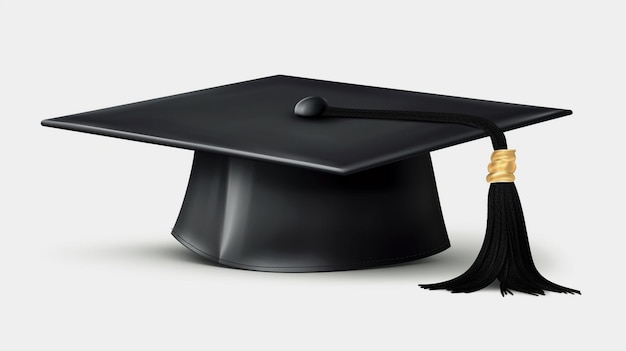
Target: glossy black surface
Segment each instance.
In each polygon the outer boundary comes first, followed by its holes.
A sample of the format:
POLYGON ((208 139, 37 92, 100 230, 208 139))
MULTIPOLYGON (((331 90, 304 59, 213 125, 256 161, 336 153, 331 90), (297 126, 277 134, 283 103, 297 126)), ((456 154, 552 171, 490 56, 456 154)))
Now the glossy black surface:
MULTIPOLYGON (((261 79, 43 121, 42 125, 196 150, 196 154, 184 202, 172 233, 184 245, 193 251, 216 262, 233 267, 267 271, 298 272, 352 269, 409 261, 434 254, 449 247, 428 152, 484 136, 481 131, 460 125, 400 121, 329 118, 300 118, 294 112, 294 105, 306 96, 323 96, 331 106, 347 108, 458 113, 480 116, 492 120, 504 131, 566 115, 571 111, 411 92, 283 76, 275 76, 261 79)), ((301 114, 315 116, 325 105, 326 101, 312 100, 300 106, 301 114)))
POLYGON ((350 108, 466 113, 487 118, 506 130, 523 126, 570 114, 567 110, 519 105, 371 87, 285 76, 275 76, 266 78, 178 95, 42 121, 43 125, 159 144, 310 168, 338 174, 348 174, 481 137, 483 133, 471 127, 431 123, 375 120, 334 119, 309 119, 297 117, 294 113, 294 105, 303 98, 309 96, 323 96, 331 106, 350 108))
POLYGON ((193 251, 223 265, 254 270, 288 272, 324 271, 363 268, 413 260, 435 254, 450 247, 441 212, 429 154, 345 176, 311 170, 208 153, 196 152, 188 187, 182 208, 172 234, 184 245, 193 251))

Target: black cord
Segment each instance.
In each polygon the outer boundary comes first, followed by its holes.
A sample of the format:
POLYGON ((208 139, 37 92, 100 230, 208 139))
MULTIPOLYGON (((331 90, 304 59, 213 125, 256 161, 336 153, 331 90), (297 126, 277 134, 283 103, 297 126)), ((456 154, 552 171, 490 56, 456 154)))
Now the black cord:
POLYGON ((507 149, 507 144, 505 136, 503 132, 496 124, 489 120, 481 117, 471 115, 452 113, 408 111, 373 110, 342 108, 327 106, 321 117, 363 118, 368 119, 383 119, 415 121, 457 124, 465 125, 480 129, 487 133, 490 137, 494 150, 507 149))

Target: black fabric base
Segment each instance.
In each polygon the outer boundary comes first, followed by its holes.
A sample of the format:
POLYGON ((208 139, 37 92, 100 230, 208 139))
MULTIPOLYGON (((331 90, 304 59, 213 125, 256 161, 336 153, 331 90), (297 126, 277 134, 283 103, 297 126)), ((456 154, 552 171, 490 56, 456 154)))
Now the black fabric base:
POLYGON ((264 162, 200 152, 196 152, 188 187, 180 214, 172 232, 175 238, 192 251, 221 265, 252 270, 280 272, 303 272, 359 269, 409 261, 433 255, 450 247, 440 207, 430 158, 428 154, 346 176, 264 162))

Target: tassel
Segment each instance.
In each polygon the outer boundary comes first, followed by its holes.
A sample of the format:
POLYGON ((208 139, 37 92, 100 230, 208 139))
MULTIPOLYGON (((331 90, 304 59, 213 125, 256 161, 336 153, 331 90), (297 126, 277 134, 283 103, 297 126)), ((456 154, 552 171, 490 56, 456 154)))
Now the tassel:
POLYGON ((419 285, 430 290, 445 289, 454 293, 463 292, 467 293, 479 290, 491 284, 497 278, 500 282, 500 289, 502 296, 513 294, 512 290, 518 291, 534 295, 544 295, 544 291, 574 294, 580 294, 580 291, 558 285, 549 281, 539 273, 534 264, 531 253, 521 203, 514 183, 515 159, 515 150, 494 150, 488 169, 490 173, 487 177, 487 181, 491 183, 488 198, 488 212, 487 227, 484 242, 477 258, 471 267, 459 277, 440 283, 419 285))
POLYGON ((572 294, 580 294, 580 291, 562 286, 551 282, 542 276, 535 267, 531 253, 521 205, 515 184, 511 183, 491 183, 488 198, 488 218, 486 234, 482 247, 476 260, 470 268, 459 277, 445 282, 433 284, 420 284, 421 287, 432 290, 445 289, 455 293, 463 292, 467 293, 479 290, 491 284, 497 278, 500 282, 500 289, 502 296, 512 294, 512 290, 535 295, 544 295, 544 291, 549 291, 572 294))

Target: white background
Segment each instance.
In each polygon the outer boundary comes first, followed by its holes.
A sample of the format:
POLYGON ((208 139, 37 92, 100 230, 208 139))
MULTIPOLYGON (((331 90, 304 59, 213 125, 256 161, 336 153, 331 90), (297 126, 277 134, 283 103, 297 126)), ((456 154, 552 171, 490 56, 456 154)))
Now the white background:
POLYGON ((0 350, 227 349, 317 350, 322 349, 404 349, 433 346, 439 349, 574 349, 623 350, 624 282, 624 204, 622 131, 624 123, 624 13, 618 2, 543 1, 506 5, 501 1, 424 4, 389 1, 242 2, 128 1, 0 1, 0 217, 0 350), (574 115, 508 133, 509 144, 518 150, 517 184, 524 205, 532 248, 540 271, 555 282, 583 290, 583 296, 551 294, 540 298, 521 294, 502 298, 495 287, 469 295, 419 289, 418 284, 446 280, 464 271, 474 259, 483 239, 488 184, 483 183, 491 145, 484 139, 432 153, 452 248, 442 254, 411 264, 363 271, 303 274, 263 273, 212 267, 186 250, 170 235, 185 189, 192 158, 190 151, 41 127, 40 120, 276 74, 283 74, 426 92, 573 109, 574 115))

